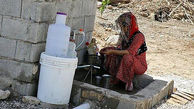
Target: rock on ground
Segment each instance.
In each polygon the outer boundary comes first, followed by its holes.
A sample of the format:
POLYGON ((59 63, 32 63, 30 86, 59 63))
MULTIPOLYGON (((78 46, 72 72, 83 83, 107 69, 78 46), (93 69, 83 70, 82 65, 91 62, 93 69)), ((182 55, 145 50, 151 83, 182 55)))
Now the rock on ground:
POLYGON ((25 103, 34 104, 38 104, 36 105, 40 104, 40 100, 38 98, 31 96, 23 96, 22 101, 25 103))
POLYGON ((9 90, 5 90, 7 91, 0 90, 0 100, 3 100, 9 97, 10 93, 10 91, 9 90))

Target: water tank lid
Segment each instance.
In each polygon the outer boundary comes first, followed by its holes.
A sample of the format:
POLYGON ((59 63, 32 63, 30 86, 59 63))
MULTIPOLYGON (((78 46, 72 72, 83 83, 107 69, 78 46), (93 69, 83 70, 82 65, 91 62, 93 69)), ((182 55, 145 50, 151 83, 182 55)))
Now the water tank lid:
POLYGON ((61 12, 57 12, 57 14, 62 15, 68 15, 65 13, 61 12))

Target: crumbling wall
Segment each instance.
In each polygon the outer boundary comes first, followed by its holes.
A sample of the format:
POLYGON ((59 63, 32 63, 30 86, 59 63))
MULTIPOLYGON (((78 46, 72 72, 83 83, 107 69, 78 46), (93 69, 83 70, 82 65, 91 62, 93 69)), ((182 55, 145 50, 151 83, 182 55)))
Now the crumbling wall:
MULTIPOLYGON (((45 47, 47 32, 49 24, 54 23, 57 11, 60 12, 64 12, 68 14, 67 23, 68 26, 72 27, 72 30, 83 28, 86 34, 86 41, 91 40, 95 17, 96 11, 96 0, 0 0, 0 77, 5 79, 9 82, 0 83, 0 88, 6 88, 10 87, 21 94, 26 95, 31 95, 36 94, 37 83, 39 70, 39 61, 40 53, 44 51, 45 47)), ((82 59, 84 50, 80 50, 78 52, 80 60, 82 59)), ((84 48, 84 46, 81 47, 84 48)))

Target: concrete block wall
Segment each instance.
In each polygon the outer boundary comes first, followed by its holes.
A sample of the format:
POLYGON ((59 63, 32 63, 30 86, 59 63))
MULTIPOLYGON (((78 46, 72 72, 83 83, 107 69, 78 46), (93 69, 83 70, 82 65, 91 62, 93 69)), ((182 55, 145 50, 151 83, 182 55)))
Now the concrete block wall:
MULTIPOLYGON (((34 95, 36 91, 38 77, 39 71, 39 63, 40 53, 45 50, 46 40, 47 33, 49 24, 53 23, 55 22, 56 12, 64 12, 68 15, 66 24, 72 28, 72 30, 79 29, 84 29, 86 36, 86 41, 91 40, 94 24, 96 11, 96 0, 0 0, 0 76, 8 78, 12 81, 11 88, 23 95, 34 95)), ((82 46, 78 52, 79 57, 80 59, 80 63, 82 63, 81 60, 83 58, 84 50, 85 46, 82 46)))

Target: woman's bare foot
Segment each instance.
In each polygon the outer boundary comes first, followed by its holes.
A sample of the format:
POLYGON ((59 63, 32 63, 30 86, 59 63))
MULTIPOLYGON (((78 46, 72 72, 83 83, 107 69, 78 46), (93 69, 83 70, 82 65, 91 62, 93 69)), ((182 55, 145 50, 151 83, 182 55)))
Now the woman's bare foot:
POLYGON ((132 81, 130 86, 128 83, 127 83, 125 87, 125 90, 129 91, 133 91, 133 84, 132 81))

